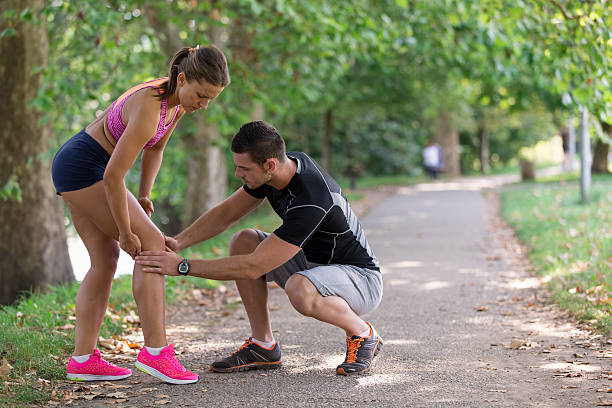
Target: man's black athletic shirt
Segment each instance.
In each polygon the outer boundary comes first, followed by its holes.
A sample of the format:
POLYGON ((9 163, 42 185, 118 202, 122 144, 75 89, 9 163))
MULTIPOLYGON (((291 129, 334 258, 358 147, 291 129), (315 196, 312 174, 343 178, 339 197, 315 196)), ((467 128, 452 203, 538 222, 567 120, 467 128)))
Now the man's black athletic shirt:
POLYGON ((370 248, 362 228, 336 181, 330 176, 309 156, 301 152, 287 152, 287 156, 297 162, 297 171, 287 186, 282 191, 265 184, 256 189, 251 189, 244 185, 245 192, 259 199, 267 198, 273 208, 283 221, 282 225, 273 233, 285 241, 302 248, 308 262, 323 264, 346 264, 379 271, 378 261, 370 248))

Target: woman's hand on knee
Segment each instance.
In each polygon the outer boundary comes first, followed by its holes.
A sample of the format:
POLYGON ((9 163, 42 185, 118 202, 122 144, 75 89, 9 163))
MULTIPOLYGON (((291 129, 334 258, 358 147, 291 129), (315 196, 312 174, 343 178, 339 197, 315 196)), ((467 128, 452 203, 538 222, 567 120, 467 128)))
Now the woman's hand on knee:
POLYGON ((164 238, 166 249, 171 251, 178 252, 179 248, 179 246, 178 242, 175 238, 166 236, 164 234, 164 238))
POLYGON ((147 197, 139 197, 138 200, 139 203, 147 215, 147 216, 151 217, 152 213, 154 213, 154 207, 152 201, 147 197))
POLYGON ((135 234, 130 231, 126 233, 119 235, 119 240, 120 248, 130 255, 134 259, 141 251, 141 243, 139 237, 135 234))

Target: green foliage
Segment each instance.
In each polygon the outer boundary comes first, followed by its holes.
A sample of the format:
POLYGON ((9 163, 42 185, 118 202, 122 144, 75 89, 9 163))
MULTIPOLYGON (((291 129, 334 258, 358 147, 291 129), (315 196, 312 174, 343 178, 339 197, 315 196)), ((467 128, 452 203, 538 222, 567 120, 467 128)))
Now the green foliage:
MULTIPOLYGON (((610 51, 610 12, 603 0, 586 3, 566 1, 562 11, 555 3, 500 0, 477 2, 464 0, 392 1, 351 0, 347 2, 286 0, 210 2, 160 2, 146 6, 138 0, 103 2, 88 0, 83 2, 49 1, 43 14, 48 19, 51 44, 50 61, 34 105, 49 112, 45 120, 52 122, 60 143, 87 124, 124 90, 135 83, 165 74, 168 56, 160 52, 162 42, 166 40, 159 26, 172 23, 186 44, 209 44, 212 32, 223 32, 230 39, 224 50, 228 56, 233 82, 206 113, 207 119, 219 125, 224 135, 221 145, 246 121, 257 103, 265 105, 266 118, 277 126, 291 144, 320 158, 323 113, 332 108, 334 115, 332 172, 338 176, 350 168, 361 167, 372 173, 419 173, 420 167, 419 151, 432 134, 436 116, 443 111, 450 113, 456 126, 463 132, 464 167, 470 168, 479 155, 478 129, 482 125, 490 126, 491 151, 502 163, 514 159, 518 148, 552 135, 547 112, 565 105, 584 104, 601 119, 609 117, 610 89, 607 83, 610 51)), ((184 118, 166 149, 165 160, 154 190, 154 202, 163 203, 158 221, 179 217, 186 171, 183 138, 199 134, 194 118, 184 118)), ((4 13, 11 22, 36 18, 26 10, 4 13)), ((130 186, 136 186, 139 172, 135 167, 128 179, 130 186)))
POLYGON ((502 215, 515 229, 519 237, 529 248, 529 256, 539 275, 549 280, 548 286, 555 300, 579 319, 592 323, 606 334, 612 333, 610 289, 612 285, 609 255, 612 248, 610 215, 612 207, 612 195, 610 191, 612 180, 608 177, 596 177, 592 187, 592 196, 589 205, 580 205, 579 188, 575 183, 569 184, 529 185, 523 189, 507 191, 502 194, 502 215))
POLYGON ((9 179, 5 185, 0 189, 0 199, 3 201, 13 200, 19 202, 23 201, 22 200, 21 188, 20 187, 17 179, 17 175, 14 173, 9 179))
MULTIPOLYGON (((612 94, 609 87, 612 13, 604 0, 581 1, 449 0, 413 1, 249 0, 145 3, 141 0, 81 1, 59 0, 47 3, 41 14, 28 9, 4 11, 0 37, 14 35, 20 24, 35 24, 46 18, 50 42, 49 62, 33 70, 43 75, 43 84, 31 105, 47 112, 43 122, 51 123, 56 137, 55 148, 102 113, 116 97, 135 83, 166 75, 168 56, 161 51, 168 40, 164 27, 171 25, 186 46, 220 41, 228 58, 233 81, 204 115, 220 127, 222 138, 213 142, 225 147, 240 125, 249 120, 256 107, 263 106, 266 119, 278 127, 292 150, 303 150, 320 160, 323 151, 324 113, 333 112, 332 151, 332 175, 339 176, 356 171, 362 174, 418 174, 421 170, 420 149, 433 135, 437 117, 445 112, 461 134, 462 168, 474 169, 480 161, 479 129, 488 130, 493 164, 501 166, 516 159, 518 149, 553 135, 555 118, 568 116, 558 112, 584 104, 599 119, 611 121, 612 94)), ((164 161, 151 196, 156 205, 154 221, 174 233, 183 205, 189 141, 202 136, 194 116, 183 118, 165 151, 164 161)), ((18 185, 10 181, 0 192, 2 198, 18 199, 18 185)), ((126 177, 130 190, 136 191, 140 168, 136 165, 126 177)), ((231 155, 228 156, 228 178, 233 181, 231 155)))

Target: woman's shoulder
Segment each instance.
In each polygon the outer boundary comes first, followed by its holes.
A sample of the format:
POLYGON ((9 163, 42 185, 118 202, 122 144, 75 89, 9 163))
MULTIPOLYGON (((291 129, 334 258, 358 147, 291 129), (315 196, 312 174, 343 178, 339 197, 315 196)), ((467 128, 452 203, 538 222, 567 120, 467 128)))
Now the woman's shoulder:
POLYGON ((157 98, 157 91, 153 88, 144 88, 133 94, 126 102, 124 112, 128 114, 128 116, 137 115, 143 115, 147 116, 152 115, 159 115, 162 108, 159 98, 157 98))

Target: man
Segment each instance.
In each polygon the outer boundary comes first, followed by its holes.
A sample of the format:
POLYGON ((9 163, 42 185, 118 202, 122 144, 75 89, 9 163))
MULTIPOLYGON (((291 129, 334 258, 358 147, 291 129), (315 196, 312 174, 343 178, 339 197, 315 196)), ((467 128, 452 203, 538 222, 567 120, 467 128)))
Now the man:
POLYGON ((444 163, 444 158, 442 149, 440 145, 431 141, 428 141, 423 151, 424 166, 426 171, 431 178, 436 179, 438 178, 438 174, 444 163))
POLYGON ((371 324, 357 316, 375 310, 382 298, 382 279, 377 261, 367 242, 364 232, 337 183, 305 153, 285 152, 285 143, 275 128, 262 120, 245 124, 233 138, 232 149, 236 169, 235 175, 243 180, 244 186, 202 216, 176 237, 167 239, 168 248, 178 251, 217 235, 261 204, 265 197, 282 220, 282 225, 271 234, 252 229, 239 230, 231 239, 228 257, 210 260, 185 260, 174 252, 146 251, 135 259, 148 272, 177 276, 181 274, 219 280, 235 280, 249 319, 252 335, 236 352, 210 365, 214 372, 231 372, 262 368, 278 368, 281 363, 280 347, 273 337, 267 303, 267 281, 274 281, 285 290, 294 308, 302 314, 341 328, 347 333, 347 351, 345 361, 336 368, 337 375, 367 374, 383 343, 371 324))

